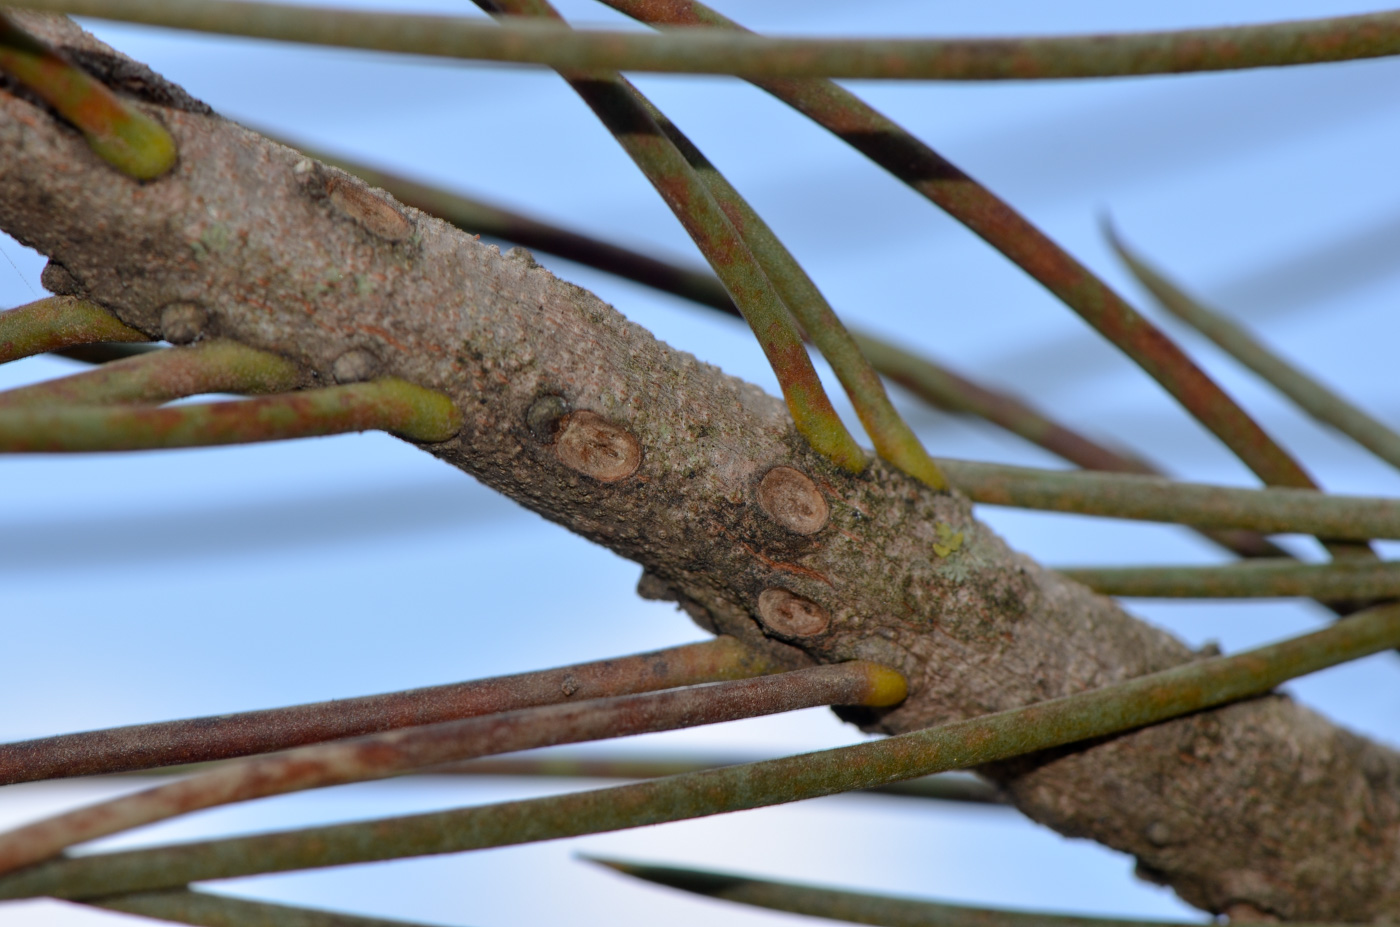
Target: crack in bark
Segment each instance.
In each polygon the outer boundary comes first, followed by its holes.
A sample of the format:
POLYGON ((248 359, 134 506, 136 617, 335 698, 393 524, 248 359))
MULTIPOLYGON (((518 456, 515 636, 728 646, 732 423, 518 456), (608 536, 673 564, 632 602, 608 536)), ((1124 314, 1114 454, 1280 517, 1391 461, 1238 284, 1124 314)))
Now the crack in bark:
MULTIPOLYGON (((162 308, 176 302, 200 305, 211 333, 290 357, 323 382, 334 382, 335 361, 353 350, 375 356, 383 372, 448 394, 465 416, 460 436, 427 450, 550 519, 643 565, 642 595, 676 600, 701 625, 768 649, 791 665, 868 658, 906 674, 913 694, 900 707, 855 718, 869 728, 895 733, 1089 689, 1194 659, 1187 646, 1015 552, 974 519, 965 498, 934 494, 878 461, 854 477, 810 452, 776 399, 658 341, 589 293, 554 277, 524 254, 499 251, 353 180, 356 193, 399 211, 412 228, 400 241, 380 238, 308 188, 304 178, 324 175, 301 155, 168 94, 159 115, 178 139, 182 157, 174 174, 144 186, 126 179, 92 156, 77 134, 21 98, 0 94, 0 227, 64 267, 68 281, 135 327, 159 335, 162 308), (564 465, 530 411, 544 400, 616 423, 641 443, 641 463, 632 475, 606 483, 564 465), (811 477, 830 507, 828 522, 810 537, 787 531, 761 510, 762 476, 780 464, 811 477), (760 593, 778 586, 823 608, 831 621, 795 646, 767 637, 756 617, 760 593), (934 549, 960 531, 962 547, 939 557, 934 549)), ((1027 815, 1068 835, 1086 837, 1137 856, 1140 872, 1211 912, 1254 910, 1286 919, 1370 921, 1400 916, 1400 755, 1341 729, 1283 696, 1269 696, 1124 735, 983 769, 1027 815)), ((124 60, 61 18, 16 13, 54 43, 124 60)))

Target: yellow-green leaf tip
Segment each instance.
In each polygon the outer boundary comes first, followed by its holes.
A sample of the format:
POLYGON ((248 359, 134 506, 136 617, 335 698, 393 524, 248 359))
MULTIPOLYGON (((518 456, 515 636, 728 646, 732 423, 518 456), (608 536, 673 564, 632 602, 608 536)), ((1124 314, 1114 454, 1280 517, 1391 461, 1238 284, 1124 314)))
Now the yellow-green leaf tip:
POLYGON ((171 134, 155 119, 128 107, 124 118, 105 134, 85 133, 89 145, 96 154, 123 173, 137 180, 154 180, 169 172, 178 161, 178 148, 171 134))
POLYGON ((462 426, 463 420, 460 412, 450 398, 441 393, 395 379, 384 379, 374 384, 383 394, 401 403, 405 414, 394 422, 392 433, 411 440, 426 443, 436 443, 446 441, 456 435, 462 426))
POLYGON ((868 679, 866 694, 859 704, 868 707, 889 707, 904 701, 908 694, 907 682, 904 676, 897 671, 879 664, 862 662, 868 679))

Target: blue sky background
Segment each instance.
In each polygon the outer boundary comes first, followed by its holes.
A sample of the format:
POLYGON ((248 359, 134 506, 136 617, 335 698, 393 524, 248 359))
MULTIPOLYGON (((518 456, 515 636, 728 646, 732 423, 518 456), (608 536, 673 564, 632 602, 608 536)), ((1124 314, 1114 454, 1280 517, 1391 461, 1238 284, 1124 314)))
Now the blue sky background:
MULTIPOLYGON (((448 466, 380 434, 230 449, 0 460, 0 607, 5 635, 3 739, 393 690, 597 658, 700 639, 702 634, 672 608, 633 595, 638 569, 480 487, 448 466)), ((853 83, 852 88, 1001 194, 1141 305, 1146 302, 1109 255, 1097 224, 1110 213, 1129 242, 1293 358, 1391 422, 1400 422, 1393 384, 1400 236, 1395 87, 1400 60, 1142 80, 964 85, 853 83)), ((1100 438, 1141 451, 1190 479, 1254 486, 1251 475, 1128 362, 999 255, 859 156, 759 92, 731 79, 640 76, 636 81, 754 202, 850 322, 900 340, 991 384, 1014 390, 1100 438)), ((224 890, 447 925, 604 924, 812 923, 710 903, 627 882, 574 861, 575 852, 593 852, 969 902, 1118 915, 1192 916, 1165 891, 1134 880, 1129 859, 995 811, 858 795, 570 842, 227 883, 224 890)), ((554 74, 513 67, 439 63, 93 24, 100 35, 236 119, 681 261, 700 260, 676 222, 613 141, 554 74)), ((1180 27, 1366 11, 1365 5, 1317 0, 1144 3, 762 2, 716 4, 756 30, 807 34, 1003 34, 1180 27)), ((123 845, 470 804, 576 786, 504 780, 414 780, 348 787, 201 814, 104 844, 123 845)), ((1216 562, 1221 555, 1176 528, 983 508, 978 512, 1019 548, 1050 564, 1216 562)), ((1333 491, 1396 495, 1400 477, 1362 451, 1310 422, 1198 338, 1162 323, 1333 491)), ((757 346, 732 320, 541 254, 560 275, 590 288, 665 340, 776 392, 757 346)), ((1197 644, 1215 639, 1229 651, 1304 631, 1327 620, 1319 608, 1289 602, 1172 604, 1131 603, 1132 610, 1197 644)), ((1289 691, 1351 727, 1400 744, 1400 660, 1387 653, 1292 684, 1289 691)), ((639 739, 611 749, 772 754, 852 742, 863 736, 822 711, 639 739)), ((1058 462, 1015 438, 906 403, 909 416, 935 454, 1045 466, 1058 462)), ((0 789, 0 825, 134 786, 71 781, 0 789)), ((0 305, 38 297, 41 257, 1 238, 0 305)), ((117 924, 124 919, 50 903, 0 905, 0 925, 117 924)), ((77 365, 41 357, 0 368, 0 387, 75 371, 77 365)), ((580 0, 560 5, 577 23, 620 24, 606 9, 580 0)), ((392 7, 470 13, 457 0, 392 7)), ((1293 548, 1315 558, 1315 544, 1295 538, 1293 548)))

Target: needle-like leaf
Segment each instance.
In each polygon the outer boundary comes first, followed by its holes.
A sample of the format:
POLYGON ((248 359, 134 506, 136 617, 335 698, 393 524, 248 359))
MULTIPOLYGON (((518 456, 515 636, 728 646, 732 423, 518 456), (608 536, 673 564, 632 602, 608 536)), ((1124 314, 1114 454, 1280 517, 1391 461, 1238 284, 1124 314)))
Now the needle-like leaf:
POLYGON ((1163 308, 1208 338, 1223 350, 1292 400, 1311 417, 1340 431, 1394 467, 1400 468, 1400 434, 1318 380, 1279 356, 1238 324, 1192 297, 1126 246, 1111 225, 1105 225, 1105 232, 1113 248, 1138 280, 1149 290, 1163 308))
POLYGON ((99 342, 63 348, 50 352, 58 356, 88 364, 104 364, 165 350, 163 346, 152 344, 125 344, 117 342, 99 342))
POLYGON ((826 359, 848 395, 879 456, 938 491, 947 489, 947 482, 919 440, 891 403, 882 380, 813 280, 756 211, 683 133, 642 96, 637 95, 653 120, 686 157, 749 248, 810 341, 826 359))
POLYGON ((783 667, 732 637, 723 637, 636 655, 519 674, 411 690, 272 709, 91 731, 0 745, 0 784, 149 769, 252 755, 377 732, 576 700, 594 699, 725 680, 742 679, 781 671, 783 667))
POLYGON ((189 882, 520 844, 687 819, 835 794, 953 769, 967 768, 1131 729, 1267 692, 1286 680, 1400 645, 1400 604, 1369 609, 1320 631, 1228 657, 1202 660, 1075 695, 875 741, 815 753, 585 792, 396 818, 47 861, 0 878, 0 898, 47 896, 78 898, 183 886, 189 882))
MULTIPOLYGON (((742 764, 753 760, 740 758, 672 759, 637 757, 605 757, 589 758, 550 756, 530 756, 517 758, 487 759, 446 764, 421 771, 427 774, 485 776, 620 779, 651 779, 742 764)), ((985 781, 966 775, 940 775, 892 783, 869 790, 873 793, 968 803, 1004 806, 1006 801, 1001 792, 985 781)))
POLYGON ((86 902, 93 907, 159 920, 205 927, 428 927, 428 925, 242 899, 198 890, 177 889, 169 891, 122 895, 86 902))
POLYGON ((7 14, 0 12, 0 71, 16 79, 40 97, 80 130, 95 153, 123 173, 140 180, 152 180, 168 172, 179 160, 176 144, 165 127, 132 104, 115 95, 107 86, 24 30, 7 14))
POLYGON ((229 0, 28 0, 26 6, 94 17, 207 32, 306 43, 457 58, 533 63, 564 69, 737 74, 743 76, 971 80, 1010 80, 1120 76, 1269 67, 1362 59, 1400 53, 1400 14, 1391 12, 1212 29, 1035 38, 987 39, 792 39, 681 31, 655 36, 624 32, 576 32, 550 24, 519 24, 495 33, 460 17, 360 12, 229 0))
POLYGON ((282 753, 225 764, 191 777, 54 816, 0 834, 0 873, 50 858, 73 845, 202 809, 304 790, 384 778, 440 763, 543 747, 705 725, 827 705, 891 706, 905 699, 906 681, 896 672, 874 664, 858 661, 686 688, 537 707, 374 734, 349 740, 306 746, 282 753))
MULTIPOLYGON (((1155 325, 999 197, 887 117, 829 79, 753 79, 754 83, 826 128, 924 196, 992 245, 1066 304, 1157 381, 1268 485, 1317 488, 1304 469, 1155 325)), ((741 36, 758 38, 696 0, 604 0, 607 4, 647 23, 728 29, 741 36)), ((1368 550, 1341 544, 1335 553, 1345 556, 1370 555, 1368 550)))
POLYGON ((1226 566, 1206 567, 1174 566, 1161 567, 1063 568, 1059 572, 1103 594, 1136 597, 1191 598, 1235 598, 1306 597, 1318 599, 1380 600, 1400 597, 1400 562, 1338 561, 1327 564, 1303 564, 1291 559, 1260 559, 1226 566))
MULTIPOLYGON (((788 305, 737 225, 741 218, 727 211, 677 142, 678 133, 669 134, 656 122, 657 113, 639 92, 616 73, 560 73, 619 142, 675 214, 721 280, 752 329, 777 378, 796 427, 814 449, 850 472, 861 472, 867 464, 865 455, 832 407, 804 345, 788 305)), ((479 0, 479 6, 515 15, 559 18, 546 0, 479 0)))
POLYGON ((593 857, 583 858, 641 880, 709 897, 779 911, 881 927, 1191 927, 1205 922, 1169 922, 1080 916, 951 905, 931 901, 836 890, 818 886, 751 878, 741 875, 685 868, 646 865, 593 857))
POLYGON ((0 363, 93 342, 150 342, 149 336, 125 325, 93 302, 73 297, 57 296, 46 298, 0 313, 0 363))
POLYGON ((0 452, 39 453, 135 450, 254 443, 380 429, 414 441, 433 443, 449 440, 460 429, 461 416, 447 396, 400 380, 385 379, 247 400, 168 407, 113 407, 89 406, 0 409, 0 452))
POLYGON ((75 405, 107 405, 161 403, 178 398, 208 393, 262 394, 287 392, 303 384, 304 378, 296 364, 274 354, 227 341, 211 341, 188 347, 154 351, 108 363, 100 368, 0 393, 0 410, 44 406, 75 405))
POLYGON ((1356 540, 1400 537, 1400 500, 1377 497, 1350 496, 1287 488, 1246 489, 1176 481, 1146 475, 1038 469, 937 458, 939 465, 960 489, 976 502, 1012 507, 1181 524, 1207 528, 1241 528, 1266 534, 1297 533, 1356 540))

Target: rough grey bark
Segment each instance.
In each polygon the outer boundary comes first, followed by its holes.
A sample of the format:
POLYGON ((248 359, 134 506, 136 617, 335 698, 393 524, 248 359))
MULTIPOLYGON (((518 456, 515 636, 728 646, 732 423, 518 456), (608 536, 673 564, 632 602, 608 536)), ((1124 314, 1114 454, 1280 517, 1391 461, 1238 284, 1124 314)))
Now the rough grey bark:
MULTIPOLYGON (((287 356, 326 383, 350 371, 390 374, 444 392, 457 401, 466 423, 454 440, 424 448, 539 513, 644 565, 641 594, 678 601, 697 622, 778 652, 794 665, 865 657, 906 673, 913 695, 895 710, 862 719, 871 729, 898 732, 1089 689, 1194 659, 1185 645, 1016 553, 973 518, 966 499, 933 493, 878 462, 854 478, 815 456, 793 430, 781 402, 657 340, 587 292, 555 278, 521 251, 505 254, 211 113, 60 19, 27 16, 27 23, 149 103, 180 143, 181 164, 171 176, 142 186, 98 162, 73 130, 22 97, 0 92, 0 228, 52 258, 45 284, 95 298, 133 326, 159 337, 166 307, 195 303, 204 337, 221 336, 287 356)), ((1395 920, 1400 914, 1400 757, 1277 695, 988 770, 1032 819, 1136 855, 1143 875, 1170 884, 1191 904, 1244 919, 1395 920)))

